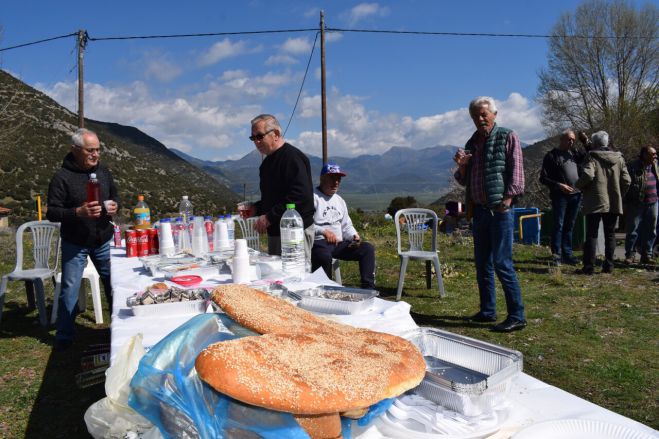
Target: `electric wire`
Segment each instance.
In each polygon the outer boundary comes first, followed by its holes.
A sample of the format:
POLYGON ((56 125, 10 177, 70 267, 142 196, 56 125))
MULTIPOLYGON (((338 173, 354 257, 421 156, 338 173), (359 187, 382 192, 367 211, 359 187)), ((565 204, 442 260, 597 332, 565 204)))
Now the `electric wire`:
POLYGON ((309 69, 312 58, 314 53, 319 32, 317 32, 314 41, 308 61, 302 81, 296 100, 295 104, 286 127, 283 134, 285 136, 294 115, 301 95, 305 82, 309 69))
POLYGON ((122 40, 145 39, 181 38, 218 36, 241 35, 268 34, 279 33, 291 33, 308 32, 313 31, 317 32, 318 28, 309 28, 305 29, 293 29, 273 30, 251 31, 220 32, 208 33, 178 34, 153 35, 137 36, 120 36, 98 37, 89 37, 89 41, 105 41, 122 40))
POLYGON ((0 48, 0 52, 7 51, 14 49, 25 47, 42 43, 48 42, 59 39, 75 36, 79 33, 76 32, 65 35, 62 35, 31 42, 17 45, 4 48, 0 48))

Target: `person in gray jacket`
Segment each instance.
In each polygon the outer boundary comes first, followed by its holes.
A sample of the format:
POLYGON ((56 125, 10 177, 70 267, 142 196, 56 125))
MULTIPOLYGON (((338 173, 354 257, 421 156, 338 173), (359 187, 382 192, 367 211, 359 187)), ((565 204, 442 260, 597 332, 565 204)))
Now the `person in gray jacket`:
POLYGON ((629 163, 628 170, 632 180, 631 185, 624 199, 625 207, 626 230, 625 249, 625 263, 634 263, 635 248, 638 241, 641 254, 640 262, 644 264, 653 264, 653 247, 656 237, 656 231, 658 211, 658 191, 659 171, 657 165, 657 153, 655 148, 651 146, 644 146, 640 151, 639 158, 629 163))
POLYGON ((629 188, 631 181, 622 153, 609 149, 609 135, 604 131, 598 131, 591 136, 592 148, 589 152, 589 156, 584 165, 582 173, 575 186, 583 191, 583 211, 586 217, 586 239, 584 244, 582 273, 588 275, 594 274, 595 253, 598 235, 599 223, 603 222, 605 249, 605 258, 602 268, 602 273, 611 273, 613 269, 613 258, 616 244, 615 237, 615 229, 618 217, 623 213, 623 207, 622 198, 629 188))

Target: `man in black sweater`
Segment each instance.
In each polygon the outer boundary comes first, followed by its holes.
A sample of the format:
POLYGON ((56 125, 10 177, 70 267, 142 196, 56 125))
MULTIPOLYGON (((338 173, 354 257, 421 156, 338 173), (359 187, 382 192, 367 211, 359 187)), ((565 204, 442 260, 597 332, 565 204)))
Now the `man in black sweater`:
POLYGON ((71 151, 65 156, 62 166, 55 174, 51 180, 48 191, 48 206, 47 217, 51 222, 61 222, 62 275, 56 329, 56 350, 64 350, 72 344, 74 336, 74 323, 78 310, 77 303, 82 275, 89 257, 98 271, 110 309, 112 303, 110 275, 110 241, 113 235, 113 228, 110 216, 117 212, 119 199, 117 190, 110 172, 99 160, 101 151, 99 139, 93 131, 79 128, 72 136, 71 151), (100 183, 100 200, 87 202, 87 182, 93 172, 100 183))
POLYGON ((255 203, 256 213, 259 217, 255 225, 256 231, 268 234, 268 253, 272 255, 281 255, 280 220, 286 209, 286 204, 295 204, 295 209, 302 217, 305 230, 305 256, 309 265, 314 237, 314 209, 313 190, 309 160, 300 150, 285 141, 280 124, 274 116, 267 114, 263 114, 258 116, 251 121, 251 139, 260 153, 266 156, 259 169, 261 200, 255 203))
POLYGON ((571 130, 567 130, 562 133, 559 146, 551 150, 545 155, 540 175, 540 182, 550 188, 550 198, 552 203, 553 221, 551 239, 551 248, 554 265, 565 263, 572 265, 577 264, 578 260, 573 254, 572 241, 573 229, 581 203, 582 193, 575 186, 585 155, 586 154, 575 149, 576 134, 571 130))

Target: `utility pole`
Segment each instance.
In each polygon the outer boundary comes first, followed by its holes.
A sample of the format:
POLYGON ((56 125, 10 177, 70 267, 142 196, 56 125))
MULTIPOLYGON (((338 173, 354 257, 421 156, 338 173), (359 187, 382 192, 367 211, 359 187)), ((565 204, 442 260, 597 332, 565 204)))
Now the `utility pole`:
POLYGON ((78 42, 77 46, 78 56, 78 122, 79 128, 84 128, 84 88, 83 65, 83 59, 84 51, 87 41, 88 36, 85 30, 82 29, 78 31, 78 42))
POLYGON ((320 37, 321 59, 321 103, 322 125, 322 155, 323 165, 328 163, 327 138, 327 129, 326 106, 326 86, 325 51, 325 36, 324 11, 320 10, 320 37))

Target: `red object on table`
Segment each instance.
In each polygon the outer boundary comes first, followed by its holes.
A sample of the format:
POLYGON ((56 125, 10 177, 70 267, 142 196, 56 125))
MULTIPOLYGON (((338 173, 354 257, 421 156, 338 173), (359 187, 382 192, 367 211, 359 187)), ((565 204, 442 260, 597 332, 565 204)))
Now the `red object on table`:
POLYGON ((176 276, 169 279, 173 282, 178 284, 182 286, 191 286, 199 284, 203 279, 199 276, 195 275, 184 275, 180 276, 176 276))

